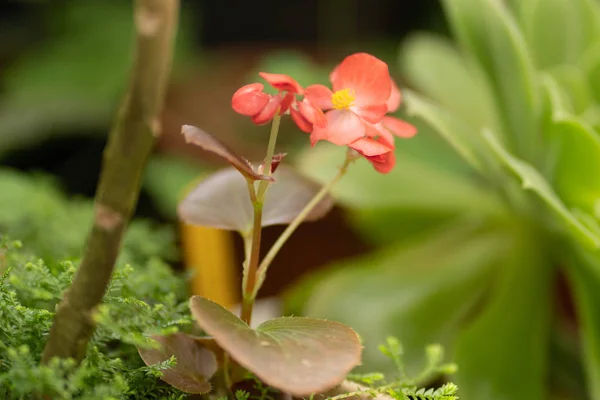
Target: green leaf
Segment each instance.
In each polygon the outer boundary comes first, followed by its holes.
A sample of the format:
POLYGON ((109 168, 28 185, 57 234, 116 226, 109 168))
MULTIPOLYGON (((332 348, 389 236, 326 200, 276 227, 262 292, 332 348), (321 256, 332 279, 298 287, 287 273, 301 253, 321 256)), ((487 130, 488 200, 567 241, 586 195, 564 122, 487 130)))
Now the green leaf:
POLYGON ((190 300, 191 311, 200 326, 238 363, 249 370, 266 383, 285 392, 301 397, 333 388, 341 382, 350 370, 360 363, 362 349, 357 335, 353 330, 337 322, 296 317, 278 318, 263 323, 255 330, 220 305, 199 296, 193 296, 190 300))
POLYGON ((483 168, 481 157, 481 148, 477 131, 468 125, 462 120, 446 110, 440 107, 414 92, 405 89, 404 93, 405 103, 407 107, 407 113, 412 116, 420 117, 436 130, 458 153, 461 157, 471 165, 474 169, 479 170, 483 168))
POLYGON ((525 43, 517 24, 504 3, 500 0, 443 0, 442 3, 455 35, 462 46, 474 56, 485 72, 497 99, 497 105, 503 117, 504 131, 510 134, 509 141, 523 156, 534 152, 537 144, 538 121, 541 111, 541 100, 533 64, 525 43))
POLYGON ((543 176, 532 166, 528 163, 517 158, 508 153, 491 131, 484 131, 483 135, 500 160, 516 175, 521 179, 523 189, 531 190, 537 194, 557 215, 575 235, 589 246, 596 248, 600 247, 600 238, 577 219, 573 215, 556 194, 543 176))
POLYGON ((524 2, 521 0, 505 0, 507 4, 511 9, 513 12, 513 13, 517 10, 518 10, 520 5, 524 2))
POLYGON ((440 227, 451 222, 456 217, 454 213, 437 212, 422 210, 401 209, 390 207, 389 208, 365 209, 355 209, 347 210, 348 220, 352 225, 356 227, 356 232, 364 240, 379 248, 380 247, 396 243, 400 240, 409 240, 415 236, 419 237, 440 227))
POLYGON ((575 111, 570 96, 555 77, 549 73, 543 73, 541 76, 541 84, 543 91, 546 109, 545 110, 547 115, 543 115, 549 120, 552 121, 556 119, 562 118, 566 115, 573 114, 575 111))
MULTIPOLYGON (((411 37, 403 44, 400 54, 400 62, 408 81, 420 91, 425 93, 446 110, 451 111, 474 128, 478 130, 484 127, 495 128, 499 125, 491 90, 480 67, 460 53, 450 41, 444 38, 426 34, 419 34, 411 37)), ((414 109, 411 99, 405 99, 410 109, 414 109)), ((452 134, 461 135, 466 135, 460 130, 455 130, 452 134)), ((422 113, 417 114, 429 121, 422 113)))
POLYGON ((597 37, 600 27, 599 10, 597 2, 593 0, 530 0, 521 2, 520 12, 522 28, 538 67, 543 68, 570 63, 576 63, 597 37))
POLYGON ((571 65, 562 65, 564 66, 555 67, 549 72, 552 76, 562 87, 566 89, 565 92, 569 100, 574 113, 577 114, 583 114, 593 103, 593 95, 586 75, 580 67, 571 65))
MULTIPOLYGON (((179 206, 178 212, 181 219, 187 223, 202 226, 246 232, 252 227, 253 215, 252 203, 249 196, 247 182, 238 171, 232 168, 226 168, 212 174, 203 180, 189 192, 179 206)), ((273 175, 275 182, 271 183, 267 192, 263 207, 262 226, 268 226, 290 223, 311 200, 321 188, 318 184, 300 175, 290 168, 280 166, 273 175)), ((303 221, 314 221, 324 216, 333 206, 334 202, 330 196, 326 196, 307 216, 303 221)))
POLYGON ((543 87, 550 104, 550 116, 544 127, 545 138, 549 144, 546 158, 549 165, 549 176, 553 176, 553 182, 560 196, 569 205, 578 207, 592 214, 600 201, 600 138, 595 130, 585 119, 573 115, 570 111, 564 96, 565 91, 551 76, 545 75, 543 81, 543 87))
POLYGON ((167 336, 152 336, 152 339, 159 343, 159 348, 146 348, 138 347, 138 351, 145 364, 149 366, 164 362, 175 356, 176 362, 174 367, 164 370, 161 379, 173 386, 187 393, 202 394, 210 392, 211 388, 209 381, 217 370, 217 364, 214 354, 210 351, 200 346, 198 342, 189 336, 182 333, 177 333, 167 336))
POLYGON ((348 324, 358 331, 365 344, 364 369, 392 372, 393 366, 377 351, 377 347, 389 334, 398 337, 406 349, 403 358, 411 374, 421 371, 422 350, 428 343, 452 344, 458 327, 475 311, 474 306, 487 290, 492 264, 506 250, 507 238, 505 234, 479 230, 479 224, 463 220, 449 224, 433 233, 414 240, 410 243, 396 244, 376 253, 354 261, 337 263, 327 272, 320 272, 297 285, 287 298, 297 310, 302 304, 301 313, 312 317, 331 318, 348 324))
POLYGON ((578 318, 581 325, 579 329, 583 345, 581 353, 586 365, 588 391, 591 399, 596 400, 600 399, 600 381, 598 377, 600 373, 600 293, 598 289, 600 285, 600 259, 599 255, 577 247, 571 257, 571 266, 567 270, 570 282, 574 289, 578 318))
POLYGON ((555 168, 555 186, 562 199, 571 206, 576 206, 593 213, 595 208, 600 204, 600 136, 583 119, 572 117, 556 120, 551 129, 551 134, 556 141, 556 145, 560 150, 555 168))
POLYGON ((596 102, 600 102, 600 41, 597 42, 587 51, 582 63, 583 68, 587 77, 587 80, 590 87, 590 90, 596 101, 596 102))
POLYGON ((537 232, 521 228, 513 233, 517 246, 507 253, 494 280, 494 287, 488 291, 490 297, 488 305, 477 319, 460 334, 456 344, 455 362, 460 366, 457 376, 457 384, 460 388, 462 397, 469 399, 479 399, 498 400, 510 398, 516 400, 544 400, 548 398, 546 391, 548 345, 549 337, 551 270, 546 262, 531 249, 537 248, 536 238, 537 232))

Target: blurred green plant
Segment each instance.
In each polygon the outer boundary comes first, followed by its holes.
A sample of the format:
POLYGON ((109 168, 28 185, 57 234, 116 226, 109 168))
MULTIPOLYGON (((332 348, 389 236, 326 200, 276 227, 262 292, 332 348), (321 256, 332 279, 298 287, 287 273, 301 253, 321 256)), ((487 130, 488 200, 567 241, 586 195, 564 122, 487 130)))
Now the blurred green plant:
POLYGON ((456 365, 451 363, 444 363, 444 351, 442 346, 435 344, 426 346, 425 351, 426 361, 425 365, 415 377, 409 377, 406 372, 404 364, 404 348, 398 339, 394 337, 387 337, 386 342, 378 347, 379 352, 388 359, 392 361, 396 377, 390 380, 382 373, 353 374, 348 379, 367 387, 348 393, 343 393, 332 397, 328 400, 337 400, 357 396, 372 398, 376 398, 383 395, 398 400, 458 400, 458 387, 452 383, 447 383, 437 389, 420 387, 423 383, 439 376, 454 374, 458 369, 456 365))
POLYGON ((180 399, 185 396, 181 391, 160 382, 162 371, 172 366, 174 360, 150 367, 146 367, 138 355, 136 346, 149 346, 151 334, 170 334, 180 329, 189 330, 192 322, 188 307, 186 281, 175 275, 163 260, 175 258, 174 233, 164 228, 158 229, 143 221, 133 221, 127 236, 117 269, 103 303, 95 315, 98 327, 83 363, 78 366, 71 360, 55 361, 48 365, 40 365, 39 361, 53 317, 55 308, 72 279, 78 260, 72 257, 81 253, 89 223, 92 219, 92 203, 78 200, 67 200, 48 179, 2 170, 0 176, 0 271, 0 399, 29 399, 44 393, 54 399, 180 399), (9 241, 7 233, 21 241, 9 241))
POLYGON ((177 220, 177 206, 186 190, 191 184, 199 179, 207 173, 210 169, 207 165, 200 163, 181 157, 165 155, 154 155, 149 160, 145 170, 143 183, 145 191, 150 195, 157 209, 163 217, 173 221, 177 220))
MULTIPOLYGON (((368 239, 385 246, 381 251, 362 259, 340 263, 300 283, 288 298, 289 311, 338 320, 355 328, 366 341, 365 368, 383 369, 381 357, 371 348, 390 332, 406 344, 408 368, 413 368, 420 355, 411 352, 434 340, 450 347, 460 368, 457 379, 463 398, 542 400, 566 391, 576 398, 600 399, 600 251, 600 112, 600 4, 592 0, 526 0, 506 2, 498 0, 441 0, 456 43, 439 36, 420 33, 401 46, 400 64, 414 90, 403 91, 408 113, 422 124, 418 137, 398 147, 398 166, 389 177, 374 176, 366 163, 354 167, 333 193, 351 209, 351 217, 368 239), (574 321, 556 311, 557 281, 566 278, 575 303, 582 351, 568 353, 569 364, 583 363, 584 368, 563 368, 564 362, 556 357, 556 332, 574 321), (567 375, 565 379, 548 380, 548 376, 567 375), (574 382, 563 388, 561 382, 574 382)), ((337 167, 332 147, 310 150, 299 164, 312 176, 323 180, 337 167)), ((575 329, 568 339, 576 342, 575 329)))
MULTIPOLYGON (((52 178, 40 175, 32 176, 6 169, 0 169, 0 232, 10 237, 22 240, 30 251, 52 265, 75 255, 80 255, 83 250, 85 239, 93 217, 93 206, 90 201, 82 199, 68 199, 58 188, 52 178)), ((147 221, 139 220, 131 224, 124 240, 124 249, 120 257, 121 263, 137 263, 144 260, 139 255, 160 257, 166 260, 174 260, 179 256, 174 241, 174 232, 166 227, 157 227, 147 221)))
MULTIPOLYGON (((3 91, 0 98, 0 155, 50 137, 66 133, 73 134, 88 134, 92 132, 104 132, 110 123, 120 94, 124 88, 132 58, 133 29, 132 2, 110 0, 97 2, 69 1, 52 8, 45 16, 49 27, 47 36, 44 40, 27 50, 0 75, 3 91), (106 29, 108 22, 111 29, 106 29)), ((192 44, 190 33, 191 21, 182 13, 174 64, 176 73, 191 62, 192 44)))

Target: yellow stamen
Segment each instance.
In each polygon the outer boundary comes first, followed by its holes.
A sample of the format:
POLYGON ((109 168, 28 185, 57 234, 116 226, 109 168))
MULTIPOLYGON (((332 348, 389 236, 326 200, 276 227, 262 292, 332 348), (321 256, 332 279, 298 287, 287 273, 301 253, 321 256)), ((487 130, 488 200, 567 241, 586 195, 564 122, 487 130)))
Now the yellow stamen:
POLYGON ((335 92, 332 96, 332 103, 334 108, 340 110, 346 110, 350 108, 353 104, 355 100, 354 91, 350 89, 343 89, 335 92))

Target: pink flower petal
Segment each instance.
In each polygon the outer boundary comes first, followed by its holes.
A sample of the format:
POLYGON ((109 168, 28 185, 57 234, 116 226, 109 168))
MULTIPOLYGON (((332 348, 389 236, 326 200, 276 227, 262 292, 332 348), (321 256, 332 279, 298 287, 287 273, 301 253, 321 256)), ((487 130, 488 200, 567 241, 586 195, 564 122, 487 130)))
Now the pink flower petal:
POLYGON ((360 153, 365 156, 375 156, 384 154, 390 152, 394 148, 389 147, 381 141, 369 138, 360 138, 348 146, 356 150, 360 153))
POLYGON ((270 73, 260 72, 259 75, 275 88, 281 91, 286 91, 303 95, 304 91, 302 87, 299 83, 289 76, 284 74, 274 74, 270 73))
POLYGON ((370 124, 365 124, 366 128, 366 136, 373 138, 378 137, 381 142, 385 144, 390 148, 394 148, 394 138, 392 134, 389 130, 384 127, 382 123, 379 123, 374 125, 370 124))
POLYGON ((309 100, 306 97, 303 101, 298 103, 298 111, 309 121, 316 126, 320 128, 326 128, 328 122, 324 114, 321 109, 317 107, 309 100))
POLYGON ((365 53, 358 53, 347 57, 343 61, 334 71, 331 76, 334 92, 343 89, 351 89, 354 93, 356 106, 363 106, 375 104, 385 104, 389 98, 391 93, 391 79, 389 73, 387 64, 373 56, 365 53))
POLYGON ((365 157, 373 166, 377 171, 383 174, 387 174, 394 168, 396 161, 395 155, 394 151, 390 151, 390 152, 380 155, 372 157, 367 156, 365 157))
POLYGON ((416 135, 417 131, 416 127, 404 121, 394 117, 385 116, 382 121, 383 126, 391 131, 395 135, 399 137, 406 138, 410 138, 416 135))
POLYGON ((295 98, 295 94, 288 92, 283 99, 280 105, 280 109, 279 114, 282 115, 287 112, 291 105, 296 99, 295 98))
POLYGON ((392 83, 391 92, 386 104, 387 106, 387 111, 389 112, 393 112, 397 111, 401 103, 401 92, 395 81, 392 78, 391 83, 392 83))
POLYGON ((366 121, 373 124, 379 123, 386 114, 387 112, 387 107, 385 103, 376 104, 361 106, 353 106, 349 108, 354 112, 360 117, 366 121))
POLYGON ((298 111, 293 107, 291 107, 290 110, 290 114, 292 119, 296 124, 303 132, 310 133, 313 131, 313 124, 309 121, 298 111))
POLYGON ((305 90, 305 97, 312 103, 323 110, 328 110, 333 108, 332 99, 333 93, 328 87, 318 84, 308 86, 305 90))
POLYGON ((252 120, 255 124, 260 125, 265 124, 272 120, 279 108, 283 100, 281 96, 277 95, 278 96, 271 96, 266 106, 257 114, 252 117, 252 120))
POLYGON ((390 143, 381 137, 375 138, 377 139, 363 138, 358 140, 350 145, 349 146, 357 151, 369 161, 378 172, 383 173, 387 173, 391 171, 395 164, 395 154, 393 150, 393 143, 390 143))
POLYGON ((246 85, 237 90, 232 97, 232 107, 234 111, 242 115, 249 116, 253 116, 257 114, 266 106, 269 101, 269 95, 263 92, 264 85, 259 83, 255 83, 246 85))
POLYGON ((315 126, 311 136, 311 144, 313 145, 320 140, 327 140, 337 145, 348 145, 360 138, 365 136, 365 126, 362 120, 352 112, 347 110, 331 110, 325 114, 327 121, 327 127, 323 128, 315 126))

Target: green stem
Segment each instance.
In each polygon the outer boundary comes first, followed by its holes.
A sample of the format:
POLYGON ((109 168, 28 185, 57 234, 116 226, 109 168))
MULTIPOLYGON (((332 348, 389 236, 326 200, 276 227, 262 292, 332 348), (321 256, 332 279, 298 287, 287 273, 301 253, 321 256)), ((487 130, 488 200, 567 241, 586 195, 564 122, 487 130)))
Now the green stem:
POLYGON ((256 204, 257 200, 256 193, 256 189, 253 181, 249 179, 248 181, 247 179, 247 185, 251 202, 252 204, 256 204))
MULTIPOLYGON (((262 213, 264 201, 264 197, 270 181, 261 180, 256 190, 253 182, 248 181, 248 188, 250 197, 253 207, 253 222, 250 245, 248 246, 246 237, 245 240, 245 248, 251 248, 247 252, 246 262, 244 266, 243 295, 241 315, 241 319, 249 325, 251 324, 252 313, 255 299, 254 295, 257 291, 256 285, 258 280, 258 276, 257 272, 260 256, 260 250, 262 227, 262 213)), ((271 165, 273 158, 279 130, 281 118, 279 115, 275 115, 272 123, 266 156, 264 162, 264 175, 271 176, 271 165)))
MULTIPOLYGON (((273 158, 279 130, 281 118, 278 114, 273 118, 267 152, 265 159, 264 166, 265 171, 264 172, 265 175, 270 176, 271 174, 271 165, 273 158)), ((262 203, 264 199, 264 196, 270 182, 263 180, 259 184, 258 190, 256 196, 258 201, 262 203)))
POLYGON ((109 284, 127 224, 136 206, 146 162, 152 150, 156 137, 160 135, 160 115, 169 74, 179 9, 179 0, 136 0, 134 8, 136 35, 136 49, 129 87, 110 133, 104 157, 100 179, 95 198, 95 216, 80 265, 71 286, 65 293, 56 313, 42 357, 42 363, 48 363, 53 357, 82 359, 86 352, 87 345, 94 331, 93 313, 101 301, 109 284))
POLYGON ((230 361, 229 356, 227 352, 224 352, 223 359, 223 375, 225 387, 228 391, 231 391, 232 383, 230 371, 230 361))
POLYGON ((254 295, 257 279, 257 270, 260 254, 260 250, 262 227, 262 204, 258 203, 255 203, 251 244, 249 257, 247 261, 244 290, 243 288, 243 299, 242 304, 241 319, 249 325, 251 324, 252 313, 254 302, 254 295))
POLYGON ((262 261, 258 269, 258 284, 252 296, 255 297, 266 276, 268 268, 273 260, 285 243, 307 216, 323 199, 339 181, 343 177, 347 170, 353 160, 349 152, 343 164, 334 178, 324 186, 321 189, 301 211, 278 238, 262 261))

